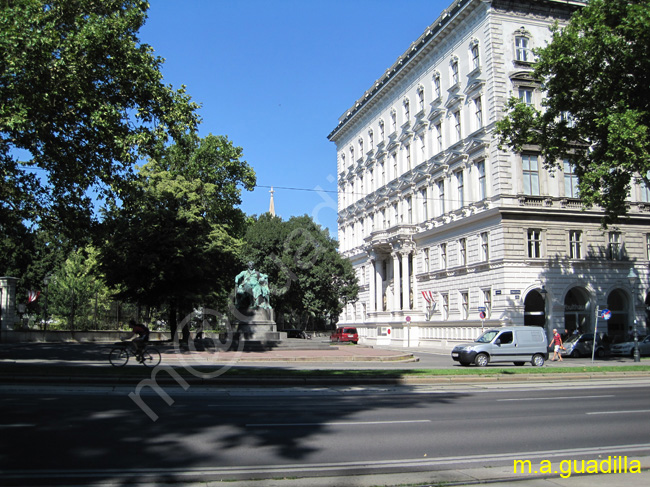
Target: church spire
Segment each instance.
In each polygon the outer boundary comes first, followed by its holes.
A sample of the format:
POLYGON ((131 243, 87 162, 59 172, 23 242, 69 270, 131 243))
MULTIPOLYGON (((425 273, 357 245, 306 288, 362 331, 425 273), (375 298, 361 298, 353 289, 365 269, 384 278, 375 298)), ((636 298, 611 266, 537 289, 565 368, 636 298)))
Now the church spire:
POLYGON ((274 199, 274 191, 273 187, 271 187, 270 194, 271 194, 270 199, 269 213, 273 216, 275 216, 274 199))

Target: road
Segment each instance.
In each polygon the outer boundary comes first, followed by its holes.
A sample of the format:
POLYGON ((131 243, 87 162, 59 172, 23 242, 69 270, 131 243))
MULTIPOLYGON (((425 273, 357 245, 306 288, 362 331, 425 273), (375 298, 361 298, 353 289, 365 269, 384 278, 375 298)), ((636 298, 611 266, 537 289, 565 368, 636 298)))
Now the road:
POLYGON ((165 388, 170 404, 149 388, 141 391, 140 399, 158 417, 152 418, 129 395, 133 388, 0 386, 0 485, 88 485, 103 482, 126 483, 138 479, 154 483, 301 476, 344 475, 505 465, 512 465, 515 459, 559 461, 573 458, 596 459, 613 455, 650 455, 650 403, 650 381, 640 379, 633 383, 576 383, 491 385, 288 388, 165 388))

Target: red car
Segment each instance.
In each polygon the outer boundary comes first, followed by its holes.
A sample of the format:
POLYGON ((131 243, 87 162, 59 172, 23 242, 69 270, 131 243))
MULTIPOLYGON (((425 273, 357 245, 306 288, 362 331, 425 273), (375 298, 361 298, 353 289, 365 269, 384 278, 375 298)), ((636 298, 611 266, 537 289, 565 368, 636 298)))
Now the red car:
POLYGON ((357 329, 353 327, 339 327, 331 336, 331 341, 342 342, 351 342, 357 344, 358 340, 358 336, 357 329))

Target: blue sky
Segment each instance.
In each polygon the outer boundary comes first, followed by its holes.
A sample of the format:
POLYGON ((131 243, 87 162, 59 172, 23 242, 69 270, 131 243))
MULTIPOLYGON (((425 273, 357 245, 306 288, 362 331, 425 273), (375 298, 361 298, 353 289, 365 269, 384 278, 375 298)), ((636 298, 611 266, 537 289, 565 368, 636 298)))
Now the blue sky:
POLYGON ((242 209, 248 214, 261 214, 269 210, 270 186, 275 188, 275 211, 285 220, 292 216, 309 214, 336 238, 336 149, 326 136, 336 127, 339 118, 425 30, 451 4, 451 0, 151 0, 148 20, 140 32, 140 41, 152 45, 157 56, 165 58, 163 73, 166 83, 178 88, 183 83, 194 100, 202 105, 200 135, 227 135, 234 144, 243 148, 244 158, 256 171, 258 188, 242 194, 242 209))

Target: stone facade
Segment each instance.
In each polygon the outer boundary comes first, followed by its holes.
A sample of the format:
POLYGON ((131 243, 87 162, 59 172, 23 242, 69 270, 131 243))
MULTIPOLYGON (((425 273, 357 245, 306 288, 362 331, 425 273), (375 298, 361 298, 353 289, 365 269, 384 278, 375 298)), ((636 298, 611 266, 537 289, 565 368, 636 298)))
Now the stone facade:
POLYGON ((533 146, 521 154, 498 149, 493 128, 510 96, 517 96, 541 108, 542 92, 532 75, 533 48, 544 45, 550 37, 549 26, 556 21, 566 24, 572 12, 585 2, 545 0, 512 1, 460 0, 453 3, 340 119, 328 138, 337 145, 338 200, 340 252, 354 264, 361 288, 358 302, 349 304, 340 317, 340 324, 357 326, 361 342, 436 346, 475 337, 483 327, 507 324, 538 325, 561 330, 598 331, 620 339, 626 337, 635 323, 645 332, 650 244, 650 206, 647 187, 634 186, 630 198, 630 218, 618 226, 602 229, 600 208, 583 209, 577 194, 574 170, 567 164, 555 172, 547 171, 533 146), (597 319, 598 309, 612 309, 612 320, 597 319), (629 278, 632 268, 638 277, 635 283, 629 278))

